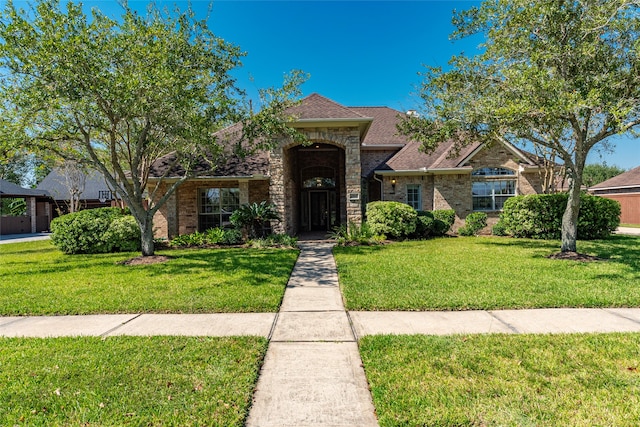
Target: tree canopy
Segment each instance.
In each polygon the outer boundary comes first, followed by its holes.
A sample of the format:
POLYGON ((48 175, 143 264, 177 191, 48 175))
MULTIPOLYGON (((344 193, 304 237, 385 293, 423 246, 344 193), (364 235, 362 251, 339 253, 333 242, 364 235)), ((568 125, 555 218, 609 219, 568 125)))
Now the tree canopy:
POLYGON ((627 170, 614 165, 609 165, 604 162, 603 163, 587 164, 584 169, 583 174, 583 182, 586 187, 591 187, 623 173, 627 170))
POLYGON ((280 135, 299 136, 285 125, 284 111, 299 97, 299 85, 306 77, 300 72, 294 72, 286 78, 283 88, 263 90, 261 110, 254 114, 245 102, 243 91, 237 87, 231 71, 240 66, 244 53, 237 47, 214 35, 203 20, 197 20, 192 11, 162 11, 151 5, 145 14, 139 14, 124 3, 122 16, 115 20, 94 9, 88 17, 80 4, 68 3, 63 9, 56 0, 38 0, 30 10, 19 9, 9 0, 0 16, 0 66, 7 70, 0 82, 2 116, 6 123, 0 140, 17 141, 32 148, 54 153, 61 158, 86 164, 101 172, 130 208, 142 230, 143 255, 153 255, 153 216, 182 182, 195 175, 194 166, 203 159, 210 159, 212 169, 222 153, 221 143, 213 136, 216 131, 234 122, 242 122, 245 141, 269 141, 269 136, 280 135), (185 172, 184 176, 170 184, 167 191, 158 193, 163 180, 149 182, 149 172, 154 161, 170 153, 185 172))
POLYGON ((402 132, 420 141, 426 150, 433 150, 441 141, 454 139, 460 147, 476 139, 489 143, 502 139, 517 144, 528 142, 555 150, 565 166, 570 185, 570 197, 562 228, 562 251, 576 251, 576 229, 580 188, 583 183, 583 172, 588 153, 595 147, 610 149, 608 137, 633 131, 640 123, 639 3, 634 0, 486 0, 479 6, 454 14, 453 21, 456 29, 452 36, 458 38, 479 34, 486 38, 478 55, 471 57, 461 55, 452 57, 447 71, 440 67, 427 67, 420 93, 424 106, 421 117, 409 117, 399 126, 402 132))

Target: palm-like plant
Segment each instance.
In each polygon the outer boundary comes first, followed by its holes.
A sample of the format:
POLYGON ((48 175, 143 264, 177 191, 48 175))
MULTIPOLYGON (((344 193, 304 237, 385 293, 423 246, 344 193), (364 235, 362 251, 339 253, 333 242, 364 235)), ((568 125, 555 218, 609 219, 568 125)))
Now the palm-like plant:
POLYGON ((250 238, 262 238, 266 236, 268 228, 267 225, 272 221, 279 221, 280 218, 276 209, 275 205, 263 201, 261 202, 242 205, 231 215, 230 220, 235 227, 242 229, 244 234, 250 238))

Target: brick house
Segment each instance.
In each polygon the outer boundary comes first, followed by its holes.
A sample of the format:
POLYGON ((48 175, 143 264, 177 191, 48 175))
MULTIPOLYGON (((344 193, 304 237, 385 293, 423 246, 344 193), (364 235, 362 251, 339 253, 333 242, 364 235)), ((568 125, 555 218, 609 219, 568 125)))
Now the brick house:
POLYGON ((593 194, 618 201, 621 205, 621 216, 620 221, 624 224, 640 224, 640 166, 609 179, 590 188, 589 191, 593 194))
MULTIPOLYGON (((218 226, 228 226, 231 212, 243 204, 268 200, 277 207, 282 221, 273 224, 275 231, 294 235, 305 231, 327 231, 340 224, 361 223, 366 203, 377 200, 391 200, 407 203, 419 210, 454 209, 458 226, 474 209, 497 214, 506 199, 514 195, 541 192, 540 168, 535 162, 535 157, 506 143, 497 142, 489 146, 473 143, 454 155, 452 144, 444 143, 433 153, 428 155, 420 151, 418 143, 397 134, 396 125, 403 113, 386 107, 345 107, 317 94, 311 94, 289 111, 297 119, 290 125, 307 135, 310 145, 303 146, 286 140, 279 141, 275 148, 241 158, 231 155, 208 175, 202 175, 183 184, 154 218, 157 237, 170 237, 218 226)), ((155 163, 151 177, 180 175, 180 168, 171 169, 171 155, 155 163)))

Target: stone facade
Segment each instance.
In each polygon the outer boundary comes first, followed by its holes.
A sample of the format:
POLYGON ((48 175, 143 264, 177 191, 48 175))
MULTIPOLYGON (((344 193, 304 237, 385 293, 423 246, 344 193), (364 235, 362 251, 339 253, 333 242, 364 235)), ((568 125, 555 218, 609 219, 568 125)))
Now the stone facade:
MULTIPOLYGON (((337 177, 337 191, 340 222, 361 224, 362 218, 362 201, 360 145, 360 133, 358 127, 349 127, 323 128, 319 127, 300 129, 311 143, 310 147, 319 144, 338 147, 343 153, 342 157, 317 158, 315 166, 330 166, 340 171, 337 177), (338 163, 333 165, 326 162, 331 159, 330 163, 338 163)), ((275 205, 283 221, 272 224, 274 231, 292 234, 297 234, 299 230, 300 214, 301 209, 299 196, 301 191, 300 170, 310 165, 305 163, 301 164, 297 154, 300 145, 287 141, 283 141, 270 152, 270 188, 271 202, 275 205)))

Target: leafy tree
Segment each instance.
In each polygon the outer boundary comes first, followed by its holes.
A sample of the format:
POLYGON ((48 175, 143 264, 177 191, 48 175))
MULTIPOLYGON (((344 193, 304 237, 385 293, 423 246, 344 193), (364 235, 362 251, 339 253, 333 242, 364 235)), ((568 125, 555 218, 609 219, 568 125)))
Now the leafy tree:
POLYGON ((625 170, 614 165, 610 166, 604 162, 600 164, 590 164, 585 166, 583 173, 583 182, 585 186, 590 187, 605 181, 611 178, 621 174, 625 172, 625 170))
POLYGON ((425 112, 419 117, 409 117, 399 126, 402 132, 422 142, 425 150, 433 150, 442 140, 453 139, 461 146, 474 140, 490 143, 502 138, 515 144, 527 141, 555 150, 565 166, 570 188, 570 195, 562 224, 562 252, 576 251, 577 221, 580 204, 580 193, 587 155, 595 147, 610 148, 608 138, 614 135, 632 132, 640 123, 639 4, 632 0, 487 0, 478 7, 454 14, 455 39, 477 34, 486 37, 480 53, 473 57, 454 56, 447 71, 437 67, 427 67, 421 92, 425 112))
POLYGON ((141 228, 142 255, 154 254, 152 217, 184 180, 208 171, 196 171, 195 166, 208 158, 212 169, 224 152, 213 132, 239 120, 244 124, 238 144, 245 152, 256 146, 253 141, 269 143, 274 135, 303 139, 301 135, 285 125, 284 111, 299 95, 299 84, 305 79, 301 72, 292 72, 281 89, 268 89, 261 92, 262 110, 252 115, 231 73, 239 65, 243 53, 236 47, 215 36, 204 21, 196 20, 192 11, 162 12, 152 5, 143 17, 124 4, 121 19, 113 19, 94 9, 88 18, 80 4, 68 3, 65 10, 54 0, 38 0, 29 12, 18 8, 9 0, 0 17, 0 66, 9 72, 2 78, 0 111, 10 125, 4 132, 32 147, 55 153, 62 158, 88 165, 102 173, 110 186, 123 198, 141 228), (185 172, 180 179, 167 183, 166 175, 150 183, 149 177, 152 166, 157 159, 171 153, 174 162, 185 172))

